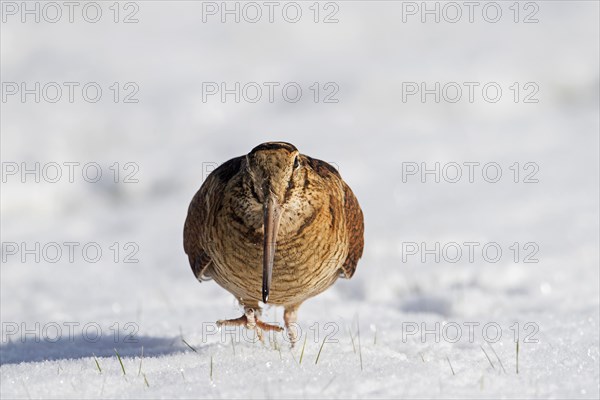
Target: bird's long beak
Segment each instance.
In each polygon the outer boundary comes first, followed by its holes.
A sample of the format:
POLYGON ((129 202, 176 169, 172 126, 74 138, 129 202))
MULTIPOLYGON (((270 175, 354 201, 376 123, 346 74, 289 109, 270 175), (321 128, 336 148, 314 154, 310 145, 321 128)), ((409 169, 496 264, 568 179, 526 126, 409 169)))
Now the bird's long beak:
POLYGON ((270 192, 265 199, 265 203, 263 208, 264 222, 263 261, 263 275, 262 298, 264 303, 267 303, 270 289, 276 246, 277 235, 281 217, 281 208, 275 195, 270 192))

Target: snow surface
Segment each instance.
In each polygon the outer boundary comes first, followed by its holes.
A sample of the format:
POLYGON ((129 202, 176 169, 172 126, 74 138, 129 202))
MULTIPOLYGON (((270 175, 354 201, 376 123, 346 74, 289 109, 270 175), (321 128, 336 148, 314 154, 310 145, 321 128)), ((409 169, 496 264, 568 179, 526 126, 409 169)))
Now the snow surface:
MULTIPOLYGON (((10 16, 1 28, 1 82, 99 82, 105 91, 101 101, 20 102, 11 98, 2 104, 1 162, 97 162, 103 167, 103 180, 93 185, 82 180, 24 184, 11 175, 2 185, 2 229, 0 383, 1 398, 245 398, 250 397, 599 398, 599 384, 599 36, 599 3, 591 1, 537 2, 539 24, 512 23, 511 2, 501 2, 504 17, 496 24, 485 22, 477 12, 475 22, 420 23, 418 16, 402 23, 402 2, 339 1, 338 24, 312 23, 309 3, 301 3, 306 17, 294 25, 278 19, 273 23, 203 23, 200 2, 137 1, 139 24, 113 24, 110 3, 102 3, 104 18, 99 22, 22 23, 10 16), (231 296, 213 282, 199 284, 193 277, 182 248, 182 229, 189 201, 202 182, 205 168, 242 154, 267 139, 292 141, 303 153, 335 163, 360 200, 366 218, 365 252, 355 277, 304 303, 299 315, 306 346, 300 363, 303 340, 291 351, 279 335, 262 345, 240 330, 229 336, 213 331, 216 319, 237 317, 241 312, 231 296), (299 82, 305 91, 301 102, 202 102, 202 82, 299 82), (498 82, 505 91, 500 102, 402 102, 402 82, 498 82), (478 178, 472 183, 402 181, 402 162, 470 162, 499 162, 504 177, 495 185, 478 178), (402 243, 498 242, 504 253, 497 263, 486 262, 478 252, 474 262, 421 261, 418 255, 402 259, 402 243), (56 264, 7 254, 7 242, 31 246, 53 242, 96 242, 104 251, 98 263, 86 262, 77 251, 73 263, 64 255, 56 264), (339 103, 313 103, 308 87, 314 82, 337 82, 339 103), (137 104, 112 103, 108 87, 114 82, 137 82, 137 104), (514 82, 539 84, 538 104, 513 103, 508 87, 514 82), (511 164, 537 163, 539 184, 512 183, 511 164), (110 164, 137 163, 139 183, 112 183, 110 164), (137 263, 123 263, 129 241, 138 245, 137 263), (523 263, 529 241, 538 245, 537 263, 523 263), (522 249, 516 263, 510 246, 517 241, 522 249), (110 248, 115 241, 121 247, 117 263, 110 248), (515 331, 519 332, 518 375, 515 331), (457 324, 463 332, 453 344, 457 324), (115 352, 122 357, 124 373, 115 352)), ((268 308, 264 320, 282 323, 282 309, 268 308)))

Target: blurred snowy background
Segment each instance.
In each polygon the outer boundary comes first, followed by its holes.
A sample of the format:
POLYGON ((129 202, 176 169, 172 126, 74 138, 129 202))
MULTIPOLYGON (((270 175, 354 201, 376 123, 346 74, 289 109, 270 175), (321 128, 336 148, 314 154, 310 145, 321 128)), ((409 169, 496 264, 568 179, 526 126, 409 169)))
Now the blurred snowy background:
MULTIPOLYGON (((160 1, 77 3, 71 24, 66 4, 2 2, 1 38, 1 157, 2 161, 1 228, 2 241, 0 378, 1 398, 310 397, 524 397, 599 398, 599 3, 592 1, 480 2, 472 11, 463 3, 426 3, 440 15, 423 14, 423 3, 381 1, 297 2, 303 16, 294 24, 296 6, 278 2, 270 24, 267 7, 259 1, 263 19, 251 24, 256 8, 239 2, 240 23, 229 13, 221 23, 222 2, 160 1), (200 284, 193 277, 182 247, 182 229, 189 201, 213 167, 269 139, 292 142, 305 154, 335 163, 359 199, 365 215, 366 250, 355 277, 304 303, 299 320, 308 338, 303 363, 299 364, 300 349, 238 342, 207 331, 214 320, 239 316, 233 297, 212 282, 200 284), (456 183, 402 173, 415 165, 433 166, 463 165, 463 177, 456 183), (426 248, 477 241, 472 263, 465 252, 457 263, 451 249, 438 260, 411 245, 425 243, 426 248), (254 104, 252 87, 236 102, 233 95, 210 94, 211 82, 228 86, 257 82, 264 96, 254 104), (433 95, 407 95, 412 82, 432 88, 456 81, 464 95, 455 104, 452 84, 436 103, 433 95), (481 165, 494 162, 502 167, 501 180, 492 184, 482 178, 481 165), (302 87, 302 97, 295 104, 282 98, 281 87, 291 81, 302 87), (99 164, 103 177, 94 184, 82 179, 83 164, 99 164), (485 259, 480 251, 485 243, 497 243, 503 254, 496 263, 485 259), (481 88, 490 81, 503 90, 494 104, 483 97, 481 88), (89 242, 103 251, 97 262, 84 260, 81 248, 89 242), (103 95, 94 103, 82 96, 83 85, 101 86, 103 95), (339 329, 314 364, 329 322, 339 329), (40 166, 40 183, 21 169, 40 166), (272 103, 263 82, 278 82, 272 103), (471 184, 465 162, 479 162, 471 184), (477 82, 472 103, 463 82, 477 82), (40 82, 39 101, 20 89, 33 89, 40 82), (62 166, 62 178, 51 184, 55 171, 53 162, 62 166), (65 242, 78 242, 71 262, 65 242), (460 341, 452 344, 453 329, 462 326, 460 341), (68 180, 68 162, 75 162, 73 183, 68 180), (424 327, 442 334, 420 336, 424 327), (518 375, 515 334, 519 332, 518 375), (58 243, 63 255, 58 256, 50 243, 58 243), (123 357, 125 377, 114 351, 123 357), (467 324, 478 323, 469 339, 467 324), (73 82, 73 102, 65 82, 73 82), (53 102, 58 84, 63 97, 53 102), (332 92, 335 103, 323 102, 332 92)), ((282 310, 268 309, 267 320, 281 321, 282 310)))

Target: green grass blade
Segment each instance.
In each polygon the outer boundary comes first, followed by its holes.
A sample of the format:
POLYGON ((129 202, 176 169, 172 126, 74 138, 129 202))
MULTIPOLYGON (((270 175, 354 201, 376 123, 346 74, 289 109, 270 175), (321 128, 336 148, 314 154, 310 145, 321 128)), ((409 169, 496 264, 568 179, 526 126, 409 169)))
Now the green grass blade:
POLYGON ((480 346, 481 349, 485 355, 488 361, 492 367, 494 370, 495 368, 495 367, 489 356, 483 347, 484 346, 480 346))
POLYGON ((141 372, 143 359, 144 353, 144 348, 142 345, 141 351, 141 355, 139 367, 138 372, 138 376, 140 376, 141 372))
POLYGON ((99 370, 99 373, 102 373, 102 371, 98 361, 94 353, 93 354, 94 360, 98 370, 99 370))
POLYGON ((347 328, 348 331, 353 349, 354 354, 356 354, 356 348, 355 344, 354 337, 353 335, 350 327, 347 328))
POLYGON ((126 375, 126 372, 120 355, 116 349, 115 347, 114 350, 117 356, 124 376, 126 375))
POLYGON ((360 367, 361 371, 363 371, 363 367, 362 350, 360 336, 360 328, 358 316, 357 314, 357 334, 359 353, 360 363, 360 367))
POLYGON ((300 365, 302 362, 306 345, 308 335, 306 335, 305 338, 301 352, 299 363, 300 365))
POLYGON ((519 342, 517 339, 516 346, 516 374, 519 374, 519 342))
POLYGON ((196 349, 192 346, 184 339, 183 338, 181 339, 183 343, 193 351, 196 353, 198 353, 196 349))
POLYGON ((326 338, 324 338, 322 343, 320 347, 315 361, 315 365, 317 364, 319 359, 325 343, 326 342, 326 338))
POLYGON ((506 373, 506 371, 501 360, 495 350, 491 345, 492 344, 488 342, 487 341, 488 345, 494 354, 497 359, 504 373, 506 373))
POLYGON ((455 375, 455 372, 450 361, 449 357, 447 355, 446 358, 452 372, 453 376, 455 375))

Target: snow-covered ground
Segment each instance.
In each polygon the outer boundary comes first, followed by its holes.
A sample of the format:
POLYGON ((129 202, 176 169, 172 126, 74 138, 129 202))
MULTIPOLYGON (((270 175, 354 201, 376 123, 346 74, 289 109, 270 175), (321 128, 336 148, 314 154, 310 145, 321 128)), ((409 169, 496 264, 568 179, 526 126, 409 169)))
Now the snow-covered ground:
MULTIPOLYGON (((57 7, 28 1, 28 8, 40 7, 40 23, 29 13, 21 23, 21 2, 2 2, 1 51, 1 102, 2 215, 0 394, 2 398, 392 397, 481 398, 511 397, 599 398, 599 3, 594 1, 480 2, 472 10, 464 3, 427 3, 428 9, 440 9, 440 23, 429 13, 421 23, 422 2, 365 1, 276 3, 270 24, 269 6, 240 3, 240 24, 231 15, 221 24, 220 3, 139 1, 126 3, 97 2, 102 14, 98 23, 86 22, 95 18, 96 6, 78 2, 70 24, 68 6, 57 2, 63 17, 55 23, 57 7), (212 282, 198 284, 192 274, 182 247, 182 228, 189 202, 206 175, 216 165, 270 139, 293 142, 303 153, 335 163, 358 197, 366 217, 365 251, 355 277, 306 302, 299 311, 303 340, 292 351, 279 335, 260 345, 246 331, 216 332, 213 321, 240 316, 232 296, 212 282), (408 94, 424 81, 428 90, 440 82, 440 100, 408 94), (224 81, 230 90, 240 81, 241 99, 209 94, 224 81), (433 169, 438 161, 441 177, 409 175, 413 167, 433 169), (288 98, 301 86, 303 96, 295 104, 283 98, 280 89, 289 82, 288 98), (21 82, 30 90, 40 81, 40 102, 30 93, 21 102, 21 82), (99 167, 103 174, 99 182, 88 182, 81 176, 84 164, 90 181, 99 167), (33 168, 39 162, 40 184, 22 168, 33 168), (297 24, 285 21, 295 18, 296 3, 303 13, 297 24), (255 17, 258 5, 263 18, 255 23, 244 21, 255 17), (92 103, 97 85, 103 90, 99 101, 92 103), (270 83, 275 81, 273 103, 268 100, 270 83), (498 102, 491 102, 498 86, 503 92, 498 102), (458 164, 463 177, 452 184, 458 164), (264 96, 253 104, 258 86, 264 96), (497 183, 493 181, 499 166, 503 172, 497 183), (458 86, 463 97, 453 104, 458 86), (59 86, 63 96, 52 104, 59 86), (63 175, 55 181, 57 163, 63 175), (499 22, 491 23, 500 7, 499 22)), ((270 308, 265 319, 282 323, 282 309, 270 308)))

